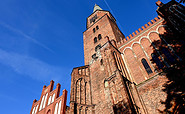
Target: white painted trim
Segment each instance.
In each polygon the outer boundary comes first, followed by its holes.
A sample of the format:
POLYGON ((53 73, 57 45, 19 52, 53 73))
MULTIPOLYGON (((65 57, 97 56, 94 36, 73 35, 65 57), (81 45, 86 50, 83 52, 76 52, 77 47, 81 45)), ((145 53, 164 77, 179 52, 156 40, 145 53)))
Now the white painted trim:
POLYGON ((45 108, 46 103, 48 94, 48 92, 45 97, 44 104, 43 103, 43 108, 45 108))
POLYGON ((129 69, 127 63, 125 59, 124 54, 121 54, 123 60, 125 64, 125 66, 128 72, 129 77, 131 81, 131 82, 135 82, 135 80, 133 79, 129 69))
POLYGON ((124 47, 123 53, 124 53, 126 49, 131 49, 131 51, 133 51, 131 47, 126 47, 125 49, 124 47))
POLYGON ((53 103, 55 98, 55 92, 52 97, 52 102, 50 103, 53 103))
POLYGON ((133 48, 134 43, 135 44, 139 44, 140 46, 140 43, 138 42, 133 42, 131 45, 132 50, 133 48))
POLYGON ((125 45, 129 43, 135 39, 139 37, 145 33, 150 30, 150 28, 154 27, 155 26, 161 22, 165 20, 163 19, 162 19, 156 23, 155 24, 151 26, 147 29, 143 31, 141 32, 143 33, 141 33, 130 40, 129 41, 125 41, 127 42, 125 43, 121 46, 120 45, 119 50, 125 46, 125 45))
POLYGON ((166 25, 159 25, 156 29, 156 30, 159 34, 159 28, 162 27, 169 27, 166 25))
POLYGON ((159 36, 159 32, 157 31, 150 31, 147 36, 149 39, 150 37, 148 36, 152 33, 157 33, 159 36))
POLYGON ((58 114, 60 114, 61 110, 61 102, 60 100, 58 110, 58 114))
POLYGON ((58 103, 56 103, 55 107, 54 114, 57 114, 58 108, 58 103))

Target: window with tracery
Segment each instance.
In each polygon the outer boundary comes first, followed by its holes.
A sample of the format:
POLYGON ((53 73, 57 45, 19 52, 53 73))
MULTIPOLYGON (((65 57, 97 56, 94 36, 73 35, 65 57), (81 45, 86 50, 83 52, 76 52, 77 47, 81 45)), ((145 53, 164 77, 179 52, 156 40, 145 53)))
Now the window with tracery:
POLYGON ((164 67, 164 66, 160 61, 156 54, 152 53, 151 56, 152 56, 152 60, 155 62, 158 67, 158 69, 160 69, 164 67))
POLYGON ((149 65, 146 60, 147 59, 145 59, 143 57, 141 61, 147 73, 149 74, 153 73, 149 65))

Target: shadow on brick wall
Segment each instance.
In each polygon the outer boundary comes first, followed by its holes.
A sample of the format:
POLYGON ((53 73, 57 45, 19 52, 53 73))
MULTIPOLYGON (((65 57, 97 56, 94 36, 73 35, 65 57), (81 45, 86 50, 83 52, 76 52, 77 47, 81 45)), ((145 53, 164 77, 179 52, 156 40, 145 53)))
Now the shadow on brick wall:
POLYGON ((159 71, 163 75, 165 75, 168 79, 168 81, 162 86, 164 87, 163 91, 167 93, 167 97, 165 101, 161 101, 161 103, 165 105, 165 109, 164 110, 160 110, 158 111, 162 113, 177 114, 185 114, 185 40, 185 26, 183 25, 180 29, 184 30, 184 32, 181 33, 176 29, 169 23, 164 23, 162 24, 167 25, 165 34, 160 34, 160 36, 161 40, 154 41, 151 45, 153 48, 153 52, 151 61, 156 64, 155 65, 155 69, 159 71))

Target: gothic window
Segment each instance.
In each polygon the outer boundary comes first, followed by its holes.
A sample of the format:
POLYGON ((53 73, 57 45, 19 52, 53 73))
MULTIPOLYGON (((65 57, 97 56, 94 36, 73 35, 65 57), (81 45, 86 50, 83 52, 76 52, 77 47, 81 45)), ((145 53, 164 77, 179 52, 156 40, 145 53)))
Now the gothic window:
POLYGON ((58 110, 58 114, 60 114, 61 110, 61 102, 60 100, 58 110))
POLYGON ((94 43, 98 42, 97 41, 97 37, 94 38, 94 43))
POLYGON ((55 92, 52 97, 52 99, 51 103, 53 103, 55 98, 55 92))
POLYGON ((184 11, 182 7, 178 5, 172 5, 174 6, 170 6, 169 10, 173 13, 178 17, 182 19, 183 19, 184 16, 185 18, 185 15, 183 13, 184 11))
POLYGON ((88 111, 88 107, 86 107, 85 110, 85 114, 89 114, 86 112, 88 111))
POLYGON ((52 96, 50 96, 48 101, 48 105, 50 105, 52 98, 52 96))
POLYGON ((160 69, 164 67, 164 65, 162 64, 157 56, 157 54, 156 56, 153 52, 151 55, 152 56, 152 60, 155 62, 158 67, 158 69, 160 69))
POLYGON ((56 103, 55 108, 54 114, 57 114, 58 108, 58 103, 56 103))
POLYGON ((32 111, 32 114, 36 113, 35 112, 35 106, 32 111))
POLYGON ((98 28, 100 27, 96 26, 96 30, 100 29, 98 28))
POLYGON ((51 110, 49 109, 47 112, 47 114, 51 114, 51 110))
POLYGON ((43 108, 45 108, 46 101, 47 99, 48 93, 47 93, 44 100, 43 108))
POLYGON ((36 114, 38 109, 38 105, 37 104, 35 111, 35 113, 33 114, 36 114))
POLYGON ((142 60, 141 61, 144 67, 148 74, 149 74, 153 73, 149 65, 146 60, 147 59, 142 58, 142 60))
POLYGON ((76 103, 80 103, 81 99, 80 95, 81 93, 80 88, 81 90, 81 79, 78 79, 76 83, 76 103))
POLYGON ((162 48, 162 51, 163 53, 172 65, 173 64, 175 63, 175 60, 171 54, 168 49, 164 48, 162 48))
POLYGON ((99 40, 103 39, 102 38, 101 34, 99 34, 98 37, 99 40))
POLYGON ((82 110, 82 105, 79 110, 79 114, 81 114, 82 110))
POLYGON ((96 30, 95 29, 94 27, 93 30, 94 34, 96 30))
POLYGON ((42 109, 43 104, 45 97, 45 95, 43 95, 40 106, 39 111, 42 109))

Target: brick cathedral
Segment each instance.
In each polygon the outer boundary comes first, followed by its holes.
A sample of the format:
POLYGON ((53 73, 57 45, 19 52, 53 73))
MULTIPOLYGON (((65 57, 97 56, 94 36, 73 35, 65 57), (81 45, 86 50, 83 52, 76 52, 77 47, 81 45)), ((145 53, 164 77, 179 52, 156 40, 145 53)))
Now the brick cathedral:
POLYGON ((54 91, 53 88, 54 83, 52 80, 49 86, 44 86, 41 95, 40 100, 34 100, 33 103, 30 114, 156 114, 165 109, 165 104, 160 102, 163 101, 167 98, 167 93, 163 91, 164 87, 162 86, 169 80, 163 72, 162 74, 162 69, 172 67, 174 62, 178 62, 182 59, 175 51, 163 35, 170 32, 173 36, 173 31, 184 35, 184 23, 185 19, 184 6, 183 6, 173 0, 166 4, 165 4, 157 0, 156 4, 158 7, 157 12, 159 15, 137 30, 128 36, 127 37, 121 32, 116 23, 115 19, 110 12, 102 9, 97 5, 94 6, 94 11, 87 19, 85 32, 83 32, 85 66, 73 68, 71 75, 70 105, 66 107, 67 91, 63 89, 63 94, 59 97, 60 89, 60 85, 59 83, 54 91), (161 44, 165 46, 159 50, 158 47, 161 44), (170 23, 170 26, 169 26, 165 23, 170 23))

